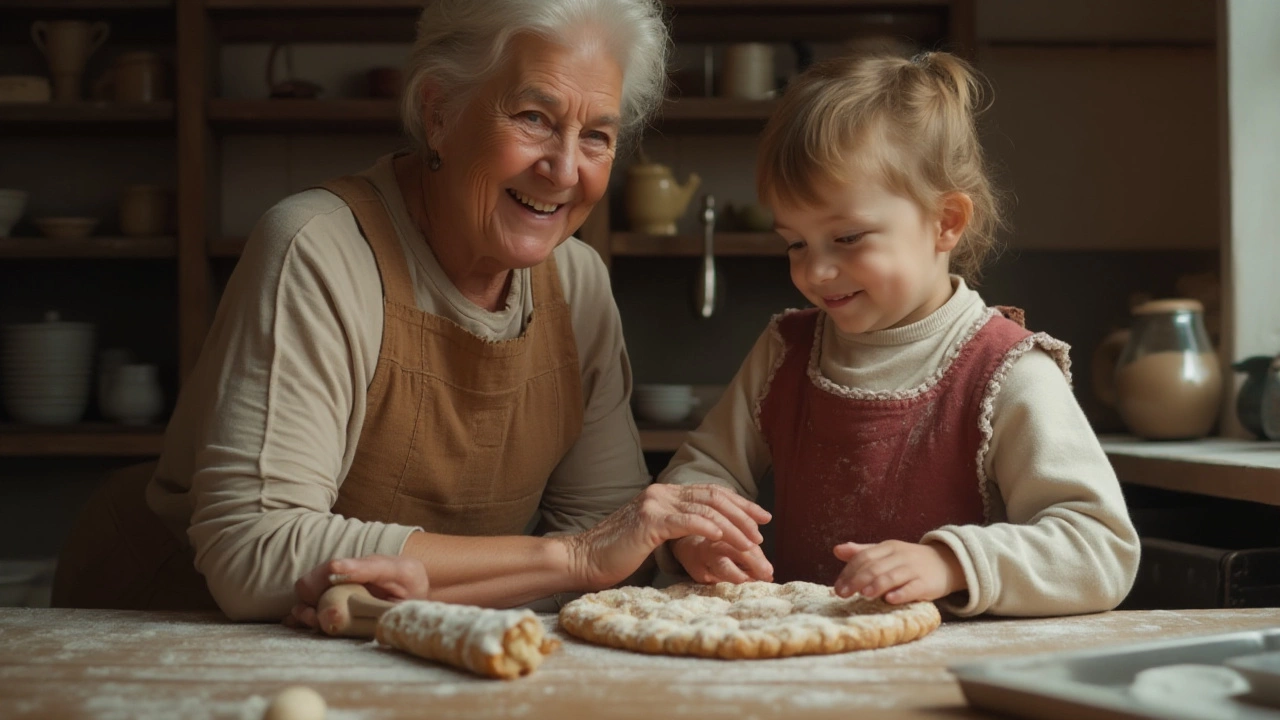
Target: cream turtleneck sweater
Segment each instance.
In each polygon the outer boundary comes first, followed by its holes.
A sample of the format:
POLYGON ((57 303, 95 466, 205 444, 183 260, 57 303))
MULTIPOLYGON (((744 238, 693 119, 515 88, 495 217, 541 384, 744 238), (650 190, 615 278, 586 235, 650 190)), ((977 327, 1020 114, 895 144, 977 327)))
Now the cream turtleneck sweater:
MULTIPOLYGON (((991 614, 1029 616, 1081 613, 1114 608, 1129 591, 1136 573, 1140 548, 1116 476, 1074 396, 1067 375, 1043 345, 1035 345, 1014 361, 994 394, 990 444, 983 463, 990 509, 989 525, 944 526, 925 535, 920 542, 942 542, 953 550, 963 567, 969 591, 959 602, 941 602, 957 615, 991 614)), ((898 328, 852 335, 841 333, 825 314, 819 366, 822 376, 836 385, 865 392, 893 392, 926 384, 989 311, 981 296, 954 277, 955 292, 945 305, 922 321, 898 328)), ((718 483, 753 499, 759 495, 759 481, 771 468, 770 451, 755 422, 754 411, 785 348, 776 332, 763 332, 717 405, 677 453, 657 481, 677 484, 718 483)), ((661 553, 663 569, 679 571, 667 553, 661 553)))

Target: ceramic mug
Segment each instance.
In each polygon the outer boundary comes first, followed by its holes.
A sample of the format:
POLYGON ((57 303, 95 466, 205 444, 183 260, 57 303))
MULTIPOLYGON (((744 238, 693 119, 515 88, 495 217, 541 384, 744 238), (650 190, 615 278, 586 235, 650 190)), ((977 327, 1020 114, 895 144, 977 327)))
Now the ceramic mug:
POLYGON ((756 100, 771 98, 775 95, 774 51, 771 45, 763 43, 739 43, 730 45, 726 51, 721 87, 721 94, 726 97, 756 100))
POLYGON ((154 185, 136 185, 126 188, 121 197, 119 210, 121 231, 124 235, 132 237, 164 235, 168 226, 170 201, 168 193, 164 188, 154 185))
POLYGON ((116 102, 129 103, 153 102, 165 99, 163 76, 164 67, 159 55, 153 52, 140 51, 125 53, 118 56, 111 67, 94 86, 94 96, 99 99, 110 99, 116 102))
POLYGON ((60 102, 75 102, 81 99, 81 80, 85 65, 90 55, 99 48, 109 35, 109 25, 104 22, 90 23, 82 21, 65 20, 61 21, 35 21, 31 27, 31 37, 39 49, 47 58, 54 87, 54 100, 60 102))

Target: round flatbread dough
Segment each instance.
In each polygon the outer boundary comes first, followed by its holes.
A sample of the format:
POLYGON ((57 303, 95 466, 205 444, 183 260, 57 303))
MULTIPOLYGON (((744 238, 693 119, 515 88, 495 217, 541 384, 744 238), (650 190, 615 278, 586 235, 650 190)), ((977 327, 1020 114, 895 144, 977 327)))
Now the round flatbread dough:
POLYGON ((684 583, 665 588, 625 587, 589 594, 567 604, 559 613, 560 624, 567 632, 592 643, 646 653, 730 659, 757 659, 832 653, 888 647, 921 638, 941 625, 940 614, 931 601, 897 605, 855 596, 840 599, 830 586, 801 582, 778 584, 765 582, 721 583, 710 585, 684 583))

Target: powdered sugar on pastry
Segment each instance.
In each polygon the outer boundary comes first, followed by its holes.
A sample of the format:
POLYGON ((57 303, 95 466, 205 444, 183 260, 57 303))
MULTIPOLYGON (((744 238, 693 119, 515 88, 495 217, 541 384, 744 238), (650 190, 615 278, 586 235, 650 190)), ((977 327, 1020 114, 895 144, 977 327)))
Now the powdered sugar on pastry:
POLYGON ((803 582, 780 584, 763 582, 725 583, 710 585, 686 583, 664 588, 624 587, 586 595, 566 605, 560 612, 560 624, 566 631, 589 642, 648 653, 738 659, 785 657, 795 655, 832 653, 892 646, 926 636, 940 625, 941 618, 933 603, 921 602, 898 606, 857 596, 840 599, 829 586, 803 582))
POLYGON ((535 614, 528 610, 495 610, 465 605, 427 601, 403 601, 384 613, 378 621, 376 635, 377 642, 423 657, 447 663, 485 676, 509 679, 530 673, 540 665, 544 657, 559 646, 558 641, 545 635, 543 626, 535 614))

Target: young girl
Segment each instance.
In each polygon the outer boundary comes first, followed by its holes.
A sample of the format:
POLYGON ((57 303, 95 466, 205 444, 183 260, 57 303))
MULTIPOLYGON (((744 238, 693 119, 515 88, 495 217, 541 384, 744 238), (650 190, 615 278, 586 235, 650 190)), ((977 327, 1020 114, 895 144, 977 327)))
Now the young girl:
POLYGON ((815 308, 777 315, 760 337, 721 400, 675 456, 658 481, 677 484, 717 483, 755 500, 761 478, 773 469, 775 549, 767 560, 759 546, 745 552, 701 538, 684 538, 668 546, 680 566, 661 556, 668 571, 684 569, 695 581, 804 580, 833 585, 840 596, 882 597, 891 604, 938 599, 955 614, 1049 615, 1109 610, 1123 600, 1135 577, 1139 546, 1115 475, 1070 389, 1067 345, 1021 326, 1021 312, 989 307, 969 285, 992 243, 998 216, 974 124, 979 85, 969 64, 943 52, 911 58, 851 56, 814 65, 790 86, 763 134, 757 172, 759 197, 774 209, 777 231, 787 244, 792 281, 815 308))

